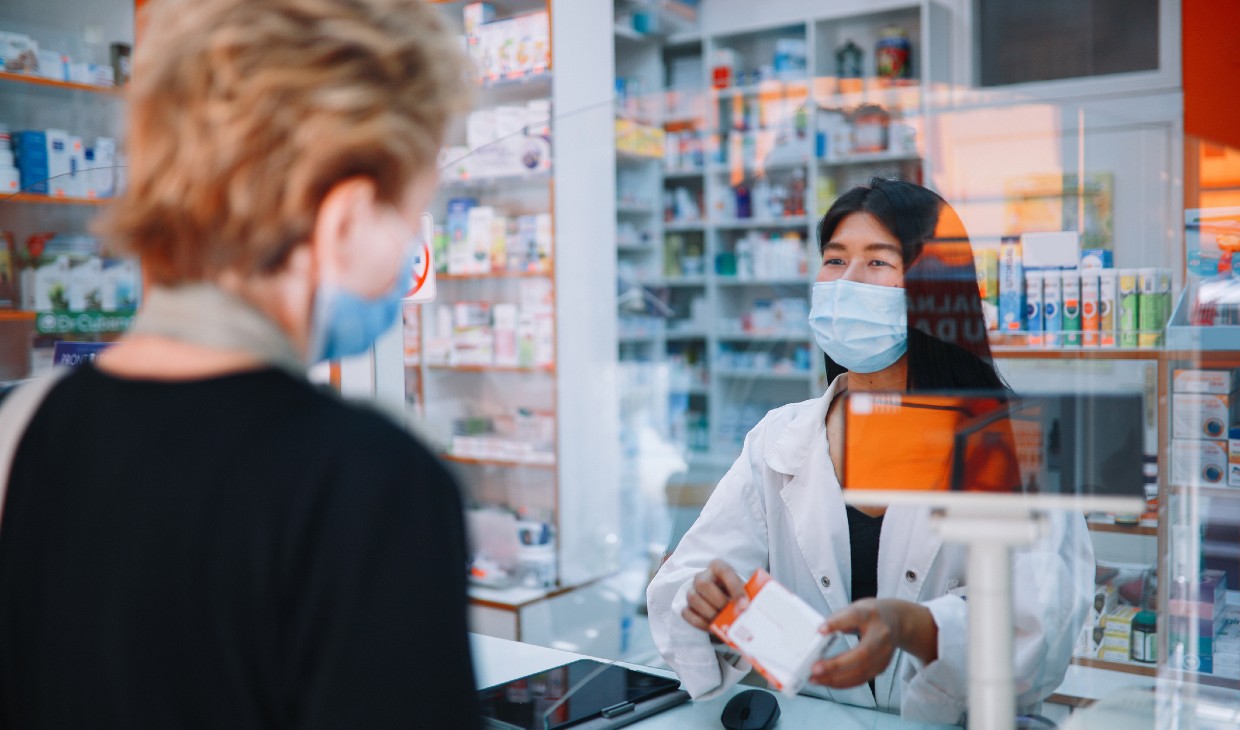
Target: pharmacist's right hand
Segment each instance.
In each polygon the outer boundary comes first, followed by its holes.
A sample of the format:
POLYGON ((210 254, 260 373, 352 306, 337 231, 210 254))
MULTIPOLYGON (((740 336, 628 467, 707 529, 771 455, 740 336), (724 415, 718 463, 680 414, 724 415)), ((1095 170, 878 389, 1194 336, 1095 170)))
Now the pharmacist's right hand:
POLYGON ((722 560, 715 559, 711 562, 708 568, 695 576, 687 594, 688 603, 681 615, 689 624, 702 631, 709 631, 709 625, 723 608, 732 600, 736 600, 738 608, 742 610, 748 607, 749 601, 744 589, 744 583, 734 569, 722 560))

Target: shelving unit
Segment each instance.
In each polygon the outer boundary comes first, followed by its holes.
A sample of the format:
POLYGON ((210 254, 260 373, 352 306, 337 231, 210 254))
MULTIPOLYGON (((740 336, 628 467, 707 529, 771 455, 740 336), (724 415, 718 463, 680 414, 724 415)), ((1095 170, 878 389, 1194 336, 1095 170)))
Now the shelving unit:
MULTIPOLYGON (((82 138, 83 147, 92 147, 97 137, 109 137, 121 146, 123 88, 65 81, 30 74, 0 71, 0 123, 12 133, 28 130, 58 129, 82 138)), ((56 49, 79 62, 108 63, 108 42, 134 43, 134 0, 93 0, 75 5, 73 13, 37 0, 13 0, 0 9, 0 31, 30 35, 42 48, 56 49), (86 23, 94 23, 94 33, 84 36, 82 30, 86 23)), ((129 326, 133 312, 67 311, 50 308, 64 304, 54 300, 41 311, 0 311, 0 351, 0 381, 24 379, 51 367, 52 347, 57 340, 104 341, 116 338, 129 326)), ((13 236, 20 261, 11 261, 12 272, 19 284, 34 288, 27 245, 34 236, 50 232, 60 236, 89 235, 91 220, 110 199, 35 193, 23 190, 0 192, 0 228, 13 236)), ((72 267, 88 265, 86 256, 103 256, 100 248, 73 247, 73 253, 64 255, 57 243, 45 250, 38 266, 52 265, 55 256, 68 255, 72 267)), ((13 135, 13 148, 16 153, 18 139, 13 135)), ((102 287, 94 296, 103 300, 102 287)))

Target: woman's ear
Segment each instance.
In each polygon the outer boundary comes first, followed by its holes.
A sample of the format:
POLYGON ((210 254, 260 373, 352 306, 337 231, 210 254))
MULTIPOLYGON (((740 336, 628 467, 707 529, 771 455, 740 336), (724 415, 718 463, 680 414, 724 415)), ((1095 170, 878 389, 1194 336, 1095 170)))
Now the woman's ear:
POLYGON ((353 266, 357 257, 364 254, 362 247, 373 235, 375 221, 378 214, 375 182, 365 177, 352 177, 337 183, 329 189, 316 213, 311 242, 320 280, 339 281, 343 273, 353 266))

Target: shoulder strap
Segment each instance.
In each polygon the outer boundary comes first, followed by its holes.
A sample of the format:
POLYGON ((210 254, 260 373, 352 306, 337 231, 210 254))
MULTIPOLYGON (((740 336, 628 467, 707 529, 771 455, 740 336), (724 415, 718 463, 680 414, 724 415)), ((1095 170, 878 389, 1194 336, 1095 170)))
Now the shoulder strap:
POLYGON ((0 409, 0 516, 2 516, 5 497, 14 459, 19 445, 27 427, 47 394, 62 377, 69 372, 69 368, 58 368, 43 377, 25 383, 15 388, 4 400, 0 409))

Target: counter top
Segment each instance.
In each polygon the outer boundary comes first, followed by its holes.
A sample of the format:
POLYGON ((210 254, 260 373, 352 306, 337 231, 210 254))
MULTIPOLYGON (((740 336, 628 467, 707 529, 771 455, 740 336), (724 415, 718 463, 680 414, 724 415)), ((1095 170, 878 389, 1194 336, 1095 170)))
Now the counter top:
MULTIPOLYGON (((587 657, 573 653, 474 634, 470 634, 478 688, 484 688, 587 657)), ((782 715, 777 727, 791 728, 828 727, 834 730, 904 730, 939 727, 905 721, 895 715, 868 709, 849 706, 807 696, 790 698, 777 695, 782 715)), ((749 687, 737 686, 724 697, 698 702, 691 701, 629 726, 649 730, 719 730, 721 713, 728 697, 749 687)), ((666 670, 630 665, 625 665, 651 673, 671 677, 675 675, 666 670)))

